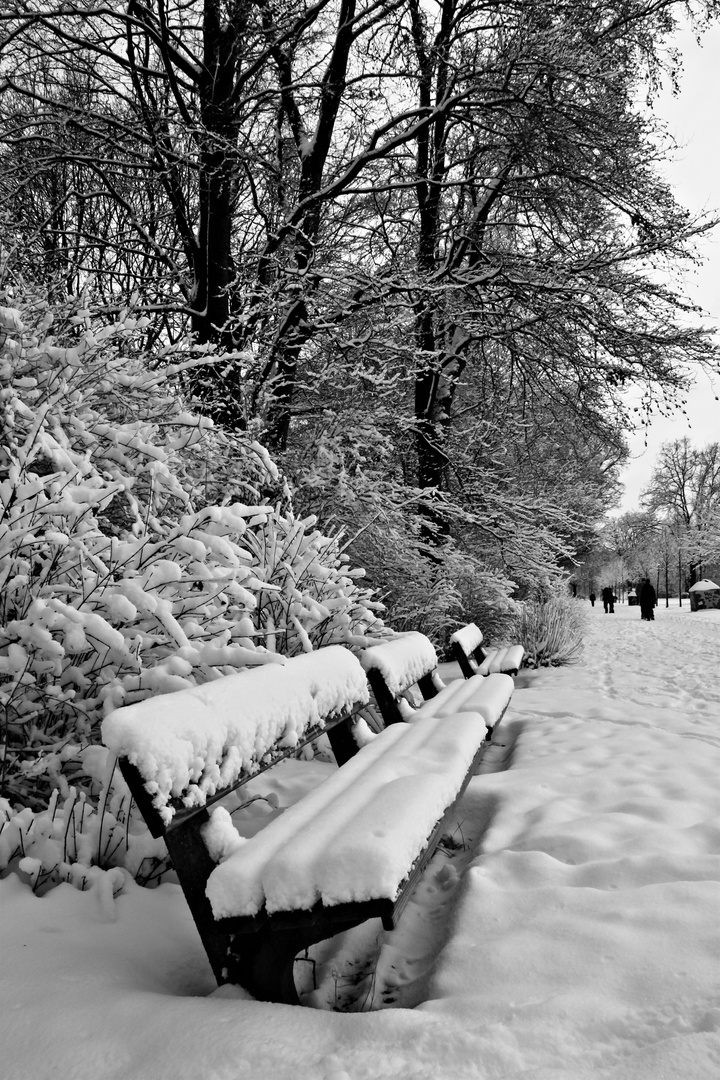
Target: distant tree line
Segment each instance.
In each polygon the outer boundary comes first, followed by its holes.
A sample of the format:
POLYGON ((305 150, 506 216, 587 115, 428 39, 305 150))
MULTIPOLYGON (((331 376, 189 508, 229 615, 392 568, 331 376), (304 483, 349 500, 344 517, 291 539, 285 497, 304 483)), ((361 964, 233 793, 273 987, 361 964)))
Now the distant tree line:
POLYGON ((720 570, 720 443, 711 443, 701 448, 695 447, 687 437, 663 444, 653 468, 651 479, 641 495, 639 509, 611 520, 601 532, 599 545, 593 553, 585 570, 585 576, 596 581, 602 578, 619 582, 625 587, 647 576, 664 597, 684 594, 697 582, 707 576, 719 584, 720 570))

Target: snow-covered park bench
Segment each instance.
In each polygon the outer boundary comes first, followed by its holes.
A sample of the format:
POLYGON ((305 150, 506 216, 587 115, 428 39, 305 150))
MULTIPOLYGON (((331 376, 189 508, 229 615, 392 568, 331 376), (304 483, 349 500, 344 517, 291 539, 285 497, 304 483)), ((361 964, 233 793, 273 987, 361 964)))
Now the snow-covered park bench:
POLYGON ((103 741, 119 758, 121 770, 153 835, 164 838, 218 983, 239 983, 259 999, 298 1003, 293 976, 294 958, 310 945, 375 917, 387 928, 392 930, 445 830, 445 824, 479 762, 487 730, 481 714, 463 709, 438 717, 430 709, 412 723, 394 723, 375 735, 357 714, 369 698, 365 671, 355 656, 338 645, 270 664, 118 709, 103 722, 103 741), (247 840, 239 836, 226 809, 211 805, 326 731, 340 767, 247 840))
POLYGON ((474 713, 490 734, 502 717, 513 693, 514 684, 510 674, 475 675, 463 681, 457 680, 445 686, 439 675, 437 654, 430 640, 420 632, 409 632, 364 650, 360 658, 385 724, 420 720, 427 715, 446 718, 462 712, 474 713))
POLYGON ((451 648, 453 657, 458 663, 464 677, 468 679, 478 674, 484 676, 496 673, 517 674, 523 663, 525 654, 523 646, 518 644, 491 650, 483 649, 483 633, 476 624, 471 623, 454 632, 450 638, 451 648))

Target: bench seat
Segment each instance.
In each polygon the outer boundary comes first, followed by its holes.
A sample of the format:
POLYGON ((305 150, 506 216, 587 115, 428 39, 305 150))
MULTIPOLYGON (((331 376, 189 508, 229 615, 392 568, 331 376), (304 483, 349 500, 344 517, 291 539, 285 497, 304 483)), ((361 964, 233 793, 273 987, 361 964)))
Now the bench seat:
POLYGON ((525 653, 523 646, 519 645, 504 647, 488 651, 485 659, 478 666, 477 673, 483 676, 495 673, 517 673, 523 664, 525 653))
POLYGON ((415 861, 421 855, 436 824, 456 800, 486 734, 476 712, 457 712, 439 717, 427 714, 412 724, 396 724, 373 737, 348 763, 226 857, 210 874, 206 890, 215 918, 292 912, 379 899, 395 900, 415 861))
POLYGON ((480 716, 488 731, 492 731, 503 715, 511 699, 514 689, 514 684, 510 674, 494 673, 490 675, 476 675, 466 680, 457 680, 450 683, 440 690, 436 696, 424 702, 415 712, 411 720, 420 719, 429 714, 442 718, 449 717, 458 711, 470 711, 480 716))

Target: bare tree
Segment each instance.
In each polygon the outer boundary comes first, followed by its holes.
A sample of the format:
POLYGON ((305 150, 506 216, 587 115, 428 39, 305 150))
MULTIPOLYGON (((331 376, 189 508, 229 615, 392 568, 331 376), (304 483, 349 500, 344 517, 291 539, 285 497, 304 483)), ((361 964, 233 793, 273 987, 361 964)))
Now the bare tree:
POLYGON ((714 556, 718 549, 718 515, 720 511, 720 444, 712 443, 701 449, 694 448, 688 437, 662 445, 649 485, 642 494, 642 502, 650 512, 656 515, 674 530, 688 566, 687 584, 691 585, 702 576, 703 564, 714 556))

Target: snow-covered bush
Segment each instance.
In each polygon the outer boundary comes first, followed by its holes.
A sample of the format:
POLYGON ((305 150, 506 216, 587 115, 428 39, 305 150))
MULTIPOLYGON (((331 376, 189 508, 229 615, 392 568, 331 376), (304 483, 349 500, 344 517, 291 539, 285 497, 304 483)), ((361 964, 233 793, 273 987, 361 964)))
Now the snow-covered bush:
POLYGON ((153 838, 140 817, 132 812, 132 798, 120 778, 116 775, 114 784, 103 788, 100 800, 94 800, 72 786, 64 799, 55 788, 46 810, 34 811, 29 807, 15 808, 5 799, 0 799, 0 872, 11 868, 24 876, 35 892, 41 894, 59 883, 69 883, 83 891, 95 887, 103 900, 110 901, 124 885, 123 867, 141 884, 149 884, 172 872, 164 842, 153 838))
POLYGON ((517 640, 524 646, 527 657, 526 664, 531 667, 558 666, 577 662, 582 655, 584 634, 586 623, 586 610, 582 601, 552 587, 538 589, 535 596, 524 602, 517 623, 517 640))
POLYGON ((112 324, 98 329, 81 310, 52 313, 41 303, 21 309, 0 308, 0 676, 0 794, 18 805, 45 812, 55 788, 63 801, 92 795, 84 761, 84 750, 98 741, 99 722, 109 710, 128 702, 213 679, 247 665, 277 661, 277 654, 291 654, 333 642, 362 643, 368 631, 382 630, 378 609, 334 539, 319 532, 314 517, 295 518, 288 489, 264 449, 256 443, 215 430, 209 420, 186 410, 172 377, 200 363, 231 362, 233 358, 202 356, 175 347, 172 356, 153 355, 151 364, 141 349, 145 321, 126 312, 112 324))

